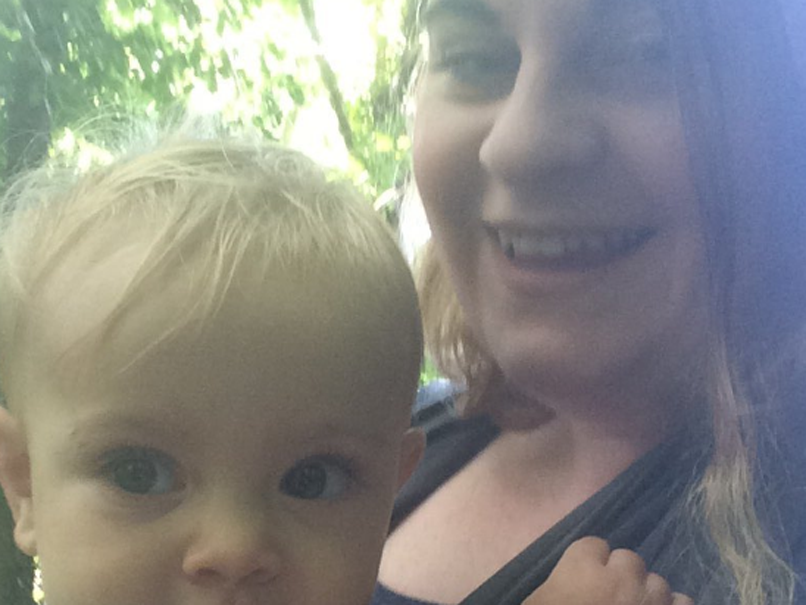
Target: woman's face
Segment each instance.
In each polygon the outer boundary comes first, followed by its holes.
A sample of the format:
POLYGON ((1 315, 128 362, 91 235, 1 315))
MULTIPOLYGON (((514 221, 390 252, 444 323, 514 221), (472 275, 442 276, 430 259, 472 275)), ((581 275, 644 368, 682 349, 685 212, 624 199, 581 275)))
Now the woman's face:
POLYGON ((427 13, 429 40, 428 70, 419 95, 414 148, 415 173, 439 254, 444 260, 470 326, 510 380, 527 393, 551 396, 577 390, 581 393, 646 393, 647 384, 666 383, 698 358, 705 329, 705 254, 699 209, 691 179, 663 24, 652 0, 432 0, 427 13))

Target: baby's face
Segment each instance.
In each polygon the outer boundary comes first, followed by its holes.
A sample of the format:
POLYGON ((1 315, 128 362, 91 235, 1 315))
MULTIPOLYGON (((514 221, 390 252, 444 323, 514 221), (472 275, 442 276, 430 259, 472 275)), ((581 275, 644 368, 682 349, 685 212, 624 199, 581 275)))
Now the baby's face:
MULTIPOLYGON (((89 276, 82 287, 93 287, 95 305, 72 305, 67 298, 36 331, 37 342, 28 351, 30 374, 16 390, 26 392, 24 420, 32 471, 32 507, 22 518, 21 547, 40 558, 48 605, 357 605, 369 600, 400 474, 418 454, 419 439, 406 431, 413 386, 395 379, 396 353, 379 354, 380 338, 370 333, 350 337, 355 327, 335 318, 333 301, 312 300, 280 275, 267 281, 267 296, 236 292, 202 333, 185 332, 153 349, 121 373, 86 373, 80 381, 57 380, 35 369, 54 367, 58 350, 85 321, 84 314, 96 312, 115 295, 114 271, 101 269, 96 283, 89 276)), ((96 367, 120 367, 162 329, 153 325, 178 296, 169 286, 120 325, 120 331, 103 345, 96 367)), ((367 311, 355 307, 356 326, 367 311)))

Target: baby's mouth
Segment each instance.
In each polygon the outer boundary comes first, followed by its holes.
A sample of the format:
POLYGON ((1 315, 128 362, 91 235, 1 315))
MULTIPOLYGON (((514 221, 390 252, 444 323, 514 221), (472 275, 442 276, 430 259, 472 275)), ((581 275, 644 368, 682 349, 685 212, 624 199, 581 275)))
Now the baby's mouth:
POLYGON ((519 231, 497 228, 493 228, 489 231, 507 258, 515 263, 538 265, 556 269, 592 268, 632 254, 656 234, 655 230, 648 228, 631 229, 623 228, 607 230, 575 231, 519 231))

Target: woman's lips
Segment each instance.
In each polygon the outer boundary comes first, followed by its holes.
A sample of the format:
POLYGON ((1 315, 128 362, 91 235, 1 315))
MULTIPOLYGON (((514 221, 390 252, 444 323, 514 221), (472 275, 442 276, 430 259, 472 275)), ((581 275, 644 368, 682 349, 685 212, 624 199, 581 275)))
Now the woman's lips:
POLYGON ((489 233, 511 263, 526 268, 559 271, 568 271, 594 269, 633 254, 655 235, 656 231, 650 228, 623 228, 590 230, 542 231, 536 230, 524 231, 502 228, 488 227, 489 233))

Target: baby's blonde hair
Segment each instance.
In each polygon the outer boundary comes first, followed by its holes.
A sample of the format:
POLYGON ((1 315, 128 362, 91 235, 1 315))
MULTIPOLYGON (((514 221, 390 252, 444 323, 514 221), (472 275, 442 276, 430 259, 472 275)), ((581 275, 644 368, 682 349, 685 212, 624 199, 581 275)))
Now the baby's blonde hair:
POLYGON ((306 156, 280 146, 229 139, 199 140, 177 135, 164 138, 151 150, 122 157, 111 164, 77 176, 73 171, 40 169, 15 182, 4 196, 0 224, 0 379, 5 387, 14 374, 9 368, 32 320, 29 311, 49 279, 76 247, 99 237, 105 253, 120 243, 132 240, 126 232, 135 229, 138 244, 142 241, 146 250, 110 313, 102 313, 86 340, 98 343, 137 305, 155 294, 168 275, 190 281, 187 304, 138 356, 191 324, 201 325, 217 312, 248 258, 250 282, 271 287, 271 275, 292 275, 305 295, 322 297, 323 305, 336 298, 348 311, 352 300, 379 310, 378 317, 355 317, 373 330, 386 331, 399 351, 378 351, 399 366, 399 378, 415 389, 422 346, 416 295, 410 273, 389 229, 350 185, 331 179, 306 156))

